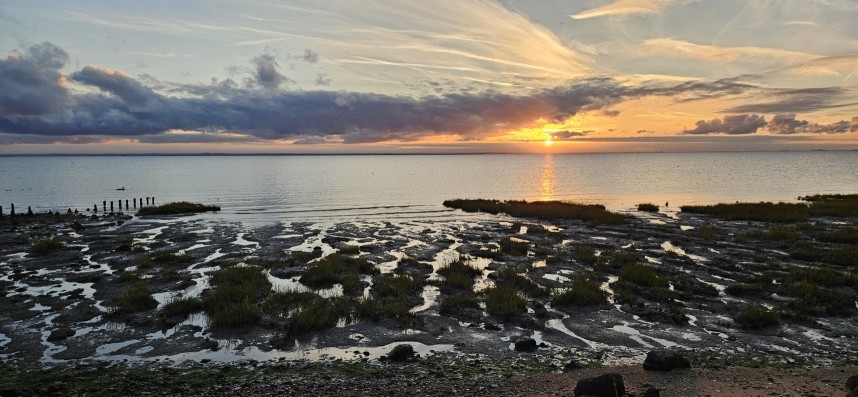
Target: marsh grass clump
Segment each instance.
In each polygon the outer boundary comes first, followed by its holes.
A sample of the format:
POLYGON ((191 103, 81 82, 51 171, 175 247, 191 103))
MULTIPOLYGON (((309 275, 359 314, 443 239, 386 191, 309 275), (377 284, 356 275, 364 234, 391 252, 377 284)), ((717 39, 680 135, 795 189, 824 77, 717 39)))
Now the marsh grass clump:
POLYGON ((708 240, 712 239, 717 231, 717 228, 712 225, 706 224, 707 225, 700 226, 698 229, 698 233, 699 237, 703 239, 708 240))
POLYGON ((807 205, 798 203, 781 203, 761 202, 759 203, 742 203, 728 204, 724 203, 713 205, 709 205, 695 206, 691 205, 681 206, 681 212, 704 214, 707 215, 715 216, 729 220, 737 220, 771 222, 801 222, 806 220, 811 216, 811 211, 807 205))
POLYGON ((48 237, 50 238, 39 239, 32 245, 30 249, 30 253, 36 255, 43 255, 63 249, 65 247, 64 243, 60 240, 53 237, 48 237))
POLYGON ((166 317, 172 317, 176 316, 187 317, 191 314, 202 311, 204 308, 203 302, 198 298, 186 298, 173 297, 166 303, 162 309, 163 313, 166 317))
POLYGON ((669 284, 668 280, 662 277, 651 267, 639 264, 633 264, 624 268, 619 276, 619 280, 632 283, 640 286, 654 288, 666 288, 669 284))
POLYGON ((360 253, 360 247, 356 245, 347 245, 339 249, 339 253, 343 255, 359 255, 360 253))
POLYGON ((123 270, 116 273, 117 281, 123 283, 136 282, 141 280, 141 276, 139 272, 123 270))
POLYGON ((738 314, 734 316, 734 321, 743 329, 755 330, 772 327, 776 326, 780 324, 780 316, 776 311, 772 311, 761 305, 757 304, 752 304, 744 307, 738 314))
POLYGON ((851 217, 858 217, 858 194, 830 194, 826 195, 817 195, 801 197, 799 199, 810 203, 810 210, 813 216, 851 217))
POLYGON ((265 312, 271 315, 279 316, 284 314, 291 310, 307 303, 319 297, 319 295, 313 292, 289 290, 283 290, 279 291, 274 291, 267 296, 263 306, 265 312))
POLYGON ((506 286, 514 290, 522 292, 528 296, 534 298, 543 297, 548 295, 548 291, 525 275, 518 274, 513 268, 507 267, 499 272, 499 277, 497 284, 506 286))
POLYGON ((300 334, 312 331, 320 330, 334 327, 342 319, 349 319, 351 314, 351 305, 343 298, 335 298, 327 299, 318 297, 305 303, 296 310, 290 315, 287 328, 291 333, 300 334))
POLYGON ((193 262, 193 257, 183 252, 179 252, 170 250, 153 253, 151 256, 152 262, 156 264, 166 265, 179 264, 187 264, 193 262))
POLYGON ((816 285, 806 282, 798 282, 793 284, 785 285, 778 289, 779 294, 780 293, 797 299, 788 302, 787 307, 802 316, 845 316, 855 312, 856 309, 854 305, 855 297, 851 295, 837 290, 826 288, 822 288, 816 285))
POLYGON ((302 274, 300 280, 301 283, 315 289, 330 288, 335 284, 339 283, 343 284, 344 289, 352 289, 360 285, 359 274, 371 274, 379 272, 372 263, 362 258, 352 258, 341 255, 333 254, 310 264, 302 274))
POLYGON ((258 321, 260 317, 259 303, 265 299, 270 291, 271 285, 261 268, 254 266, 235 266, 218 270, 212 274, 210 281, 214 287, 203 299, 204 306, 213 327, 237 327, 249 325, 258 321))
POLYGON ((498 317, 504 321, 508 321, 527 312, 527 302, 516 293, 513 289, 502 285, 486 289, 485 296, 486 309, 488 313, 498 317))
POLYGON ((468 263, 462 260, 458 260, 438 268, 437 273, 445 277, 440 287, 448 290, 469 291, 473 290, 474 278, 482 273, 480 270, 472 266, 468 263))
POLYGON ((854 245, 858 244, 858 228, 854 227, 837 230, 832 232, 818 233, 816 236, 818 240, 831 243, 842 244, 850 244, 854 245))
POLYGON ((574 259, 580 263, 585 265, 592 266, 597 263, 599 258, 596 254, 596 249, 588 245, 576 245, 574 249, 574 259))
POLYGON ((842 246, 835 247, 830 250, 825 257, 825 261, 836 266, 851 267, 858 267, 858 245, 844 245, 842 246))
POLYGON ((638 211, 649 212, 658 212, 659 210, 659 206, 651 203, 642 203, 637 206, 638 211))
POLYGON ((145 282, 138 282, 126 290, 111 309, 111 314, 115 315, 135 313, 153 309, 158 306, 158 302, 153 298, 148 286, 145 282))
POLYGON ((217 206, 205 205, 196 203, 182 202, 172 202, 156 206, 143 207, 138 210, 137 214, 138 216, 161 215, 168 215, 189 214, 213 211, 220 211, 221 207, 217 206))
POLYGON ((741 283, 729 285, 725 289, 725 293, 732 296, 744 297, 749 296, 759 296, 765 293, 765 289, 761 283, 741 283))
POLYGON ((472 292, 461 292, 450 295, 443 299, 439 307, 439 313, 443 315, 456 315, 467 309, 479 309, 479 300, 472 292))
POLYGON ((524 217, 545 220, 557 220, 562 219, 579 220, 594 224, 622 224, 631 217, 625 215, 609 212, 603 205, 570 203, 557 201, 538 201, 534 202, 520 201, 504 201, 480 199, 455 199, 443 201, 443 205, 451 208, 460 209, 466 212, 483 212, 493 214, 504 213, 514 217, 524 217))
POLYGON ((499 241, 500 251, 505 254, 517 256, 522 256, 527 254, 529 243, 525 241, 514 240, 510 237, 505 237, 499 241))
POLYGON ((551 301, 552 305, 560 307, 566 307, 575 306, 579 307, 600 305, 608 303, 607 297, 608 293, 600 289, 600 283, 591 276, 583 275, 578 275, 572 282, 569 288, 554 291, 551 301))
POLYGON ((791 226, 774 226, 767 230, 757 230, 744 233, 742 237, 761 240, 794 242, 800 240, 802 236, 797 227, 791 226))
POLYGON ((423 288, 423 283, 414 279, 408 275, 392 275, 386 274, 377 281, 373 287, 375 291, 380 298, 388 297, 401 298, 407 299, 409 295, 419 293, 423 288))

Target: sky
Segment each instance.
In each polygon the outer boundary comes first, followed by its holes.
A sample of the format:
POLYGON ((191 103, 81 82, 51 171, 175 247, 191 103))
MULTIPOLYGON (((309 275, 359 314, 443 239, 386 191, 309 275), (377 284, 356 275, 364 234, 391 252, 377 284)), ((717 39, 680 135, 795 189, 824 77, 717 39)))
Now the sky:
POLYGON ((444 0, 417 2, 409 0, 282 0, 20 1, 0 0, 0 154, 71 153, 504 153, 858 149, 858 15, 858 0, 444 0))

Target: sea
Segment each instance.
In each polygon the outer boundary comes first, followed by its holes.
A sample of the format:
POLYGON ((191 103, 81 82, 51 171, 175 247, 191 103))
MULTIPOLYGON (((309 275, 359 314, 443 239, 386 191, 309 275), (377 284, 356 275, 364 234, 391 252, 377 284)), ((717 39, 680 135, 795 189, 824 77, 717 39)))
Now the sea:
POLYGON ((685 204, 712 204, 721 202, 794 201, 803 195, 835 193, 858 193, 858 151, 816 151, 808 152, 722 152, 686 153, 408 155, 201 155, 67 156, 0 156, 0 202, 6 215, 12 202, 20 214, 29 206, 39 212, 73 209, 83 210, 106 202, 153 197, 155 205, 181 200, 221 206, 219 217, 258 222, 332 221, 445 218, 456 213, 442 206, 444 199, 477 198, 508 200, 556 200, 602 204, 613 211, 629 211, 646 201, 673 209, 685 204))

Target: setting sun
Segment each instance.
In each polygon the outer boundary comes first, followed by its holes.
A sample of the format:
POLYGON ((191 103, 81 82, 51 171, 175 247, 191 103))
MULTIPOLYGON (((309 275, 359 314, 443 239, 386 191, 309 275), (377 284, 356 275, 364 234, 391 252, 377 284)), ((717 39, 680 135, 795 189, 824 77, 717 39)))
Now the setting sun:
POLYGON ((545 146, 551 146, 553 143, 553 141, 551 137, 549 137, 544 141, 545 146))

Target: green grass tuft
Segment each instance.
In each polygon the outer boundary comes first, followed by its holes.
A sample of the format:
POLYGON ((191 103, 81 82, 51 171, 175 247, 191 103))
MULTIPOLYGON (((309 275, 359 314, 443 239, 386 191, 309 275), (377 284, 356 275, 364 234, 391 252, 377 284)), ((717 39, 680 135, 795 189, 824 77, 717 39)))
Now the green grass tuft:
POLYGON ((30 249, 30 253, 36 255, 42 255, 46 254, 63 249, 65 247, 64 243, 60 240, 56 238, 51 237, 49 238, 39 239, 32 245, 30 249))
POLYGON ((741 327, 745 329, 749 329, 753 330, 766 328, 776 326, 780 324, 780 317, 778 313, 770 310, 761 305, 755 304, 745 306, 734 318, 734 321, 741 327))
POLYGON ((505 237, 499 241, 500 251, 505 254, 517 256, 521 256, 526 255, 528 250, 529 244, 528 242, 514 240, 510 237, 505 237))
POLYGON ((781 203, 761 202, 759 203, 741 203, 729 204, 723 203, 714 205, 694 206, 693 205, 681 206, 681 212, 704 214, 715 216, 729 220, 738 220, 772 222, 798 222, 807 220, 811 214, 809 207, 805 204, 793 203, 781 203))
POLYGON ((127 289, 112 308, 111 311, 112 314, 127 314, 140 312, 156 308, 158 305, 157 301, 153 298, 148 286, 145 282, 140 282, 127 289))
POLYGON ((178 316, 186 317, 193 313, 199 312, 204 309, 202 300, 198 298, 180 298, 174 297, 167 302, 162 309, 165 316, 169 317, 178 316))
POLYGON ((212 274, 210 282, 214 287, 203 299, 204 306, 213 327, 237 327, 255 324, 260 318, 260 311, 259 304, 266 298, 270 291, 271 285, 261 268, 254 266, 237 266, 221 269, 212 274))
POLYGON ((658 212, 660 207, 656 205, 651 203, 642 203, 637 206, 638 211, 649 212, 658 212))
POLYGON ((479 309, 479 302, 477 298, 473 293, 467 292, 457 293, 447 296, 441 303, 439 309, 439 313, 443 315, 453 315, 461 313, 465 309, 479 309))
POLYGON ((511 288, 504 286, 496 286, 486 290, 485 297, 486 309, 488 313, 498 317, 504 321, 508 321, 527 312, 527 302, 522 298, 511 288))
POLYGON ((607 292, 601 290, 599 282, 588 276, 581 275, 575 278, 569 288, 557 291, 553 294, 551 302, 556 306, 563 306, 567 307, 572 306, 589 306, 607 304, 607 292))

